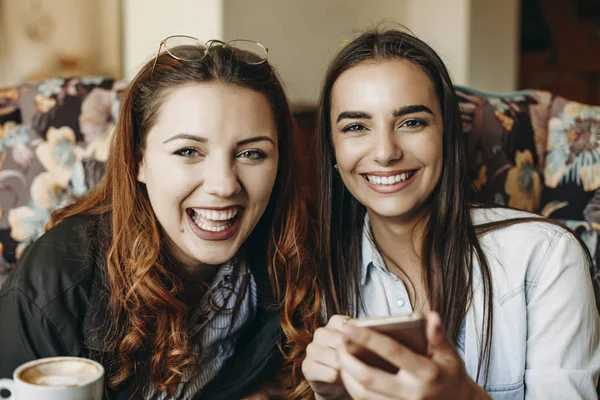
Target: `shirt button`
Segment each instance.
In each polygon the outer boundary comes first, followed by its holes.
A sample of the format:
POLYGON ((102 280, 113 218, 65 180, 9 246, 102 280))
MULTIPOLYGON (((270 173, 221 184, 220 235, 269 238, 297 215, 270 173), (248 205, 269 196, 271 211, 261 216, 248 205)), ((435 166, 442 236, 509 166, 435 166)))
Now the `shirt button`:
POLYGON ((398 298, 400 299, 397 299, 396 303, 399 307, 403 307, 405 304, 405 300, 402 298, 398 298))

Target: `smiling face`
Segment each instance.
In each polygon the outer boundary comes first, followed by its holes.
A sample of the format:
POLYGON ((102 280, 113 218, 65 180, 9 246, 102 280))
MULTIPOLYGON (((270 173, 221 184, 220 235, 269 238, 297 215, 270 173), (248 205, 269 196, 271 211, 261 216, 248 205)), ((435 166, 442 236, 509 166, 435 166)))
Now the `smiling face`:
POLYGON ((398 60, 362 63, 343 72, 335 82, 332 89, 330 118, 332 140, 339 173, 345 185, 354 197, 366 207, 371 219, 382 218, 392 218, 398 221, 411 221, 418 215, 419 211, 435 189, 442 173, 443 137, 443 121, 438 100, 432 82, 423 70, 409 62, 398 60))
POLYGON ((278 136, 272 112, 266 97, 249 89, 221 83, 201 83, 177 88, 168 94, 162 106, 156 123, 147 134, 143 158, 139 166, 138 180, 145 184, 152 208, 167 239, 169 251, 183 266, 194 268, 203 264, 216 265, 231 260, 259 221, 268 204, 277 174, 278 162, 278 136))

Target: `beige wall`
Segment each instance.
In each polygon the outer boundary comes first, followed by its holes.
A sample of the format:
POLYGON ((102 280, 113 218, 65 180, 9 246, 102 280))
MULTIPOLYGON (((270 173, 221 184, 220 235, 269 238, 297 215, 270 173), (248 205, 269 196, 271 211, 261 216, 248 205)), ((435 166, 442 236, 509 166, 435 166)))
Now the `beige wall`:
MULTIPOLYGON (((469 61, 468 57, 470 28, 469 20, 471 0, 404 0, 407 4, 406 25, 421 39, 428 43, 440 56, 446 65, 455 83, 466 85, 469 81, 469 61)), ((486 0, 490 1, 505 1, 503 0, 486 0)))
POLYGON ((218 39, 222 38, 223 16, 223 0, 123 0, 123 16, 123 57, 124 75, 127 79, 131 79, 145 62, 156 54, 160 41, 169 35, 182 34, 193 36, 204 39, 218 39))
POLYGON ((518 65, 520 29, 520 0, 471 0, 470 26, 469 43, 468 84, 472 87, 496 93, 500 93, 515 90, 518 86, 518 65))
POLYGON ((391 0, 370 2, 358 0, 314 0, 292 1, 264 0, 229 0, 224 2, 224 34, 226 38, 249 38, 260 42, 269 48, 269 59, 277 68, 286 84, 290 99, 296 104, 313 104, 317 101, 320 85, 330 59, 343 45, 344 41, 352 38, 357 30, 376 24, 384 16, 391 19, 401 20, 406 8, 405 1, 391 0))
POLYGON ((172 34, 186 34, 205 39, 251 38, 269 47, 269 59, 279 70, 286 84, 290 98, 296 105, 316 103, 322 78, 333 55, 359 31, 383 21, 395 21, 405 25, 440 53, 456 83, 494 92, 504 92, 516 89, 516 73, 518 52, 519 0, 250 0, 101 0, 55 0, 47 10, 55 21, 57 29, 48 46, 28 43, 22 27, 28 1, 0 0, 5 2, 5 21, 0 21, 0 25, 12 34, 2 39, 8 55, 5 62, 0 58, 0 83, 13 83, 34 74, 40 63, 47 62, 54 50, 84 55, 98 72, 120 70, 126 79, 131 79, 142 65, 155 54, 161 39, 172 34), (114 17, 121 1, 123 12, 120 20, 114 17))
POLYGON ((0 59, 0 85, 6 85, 43 76, 47 72, 58 71, 55 61, 56 54, 81 58, 84 62, 81 68, 72 72, 84 71, 94 74, 120 75, 120 22, 114 15, 118 16, 118 0, 104 0, 100 2, 89 0, 53 0, 51 5, 48 1, 41 2, 42 8, 35 9, 51 20, 54 28, 42 43, 29 40, 26 31, 26 27, 34 14, 30 7, 34 2, 4 0, 3 19, 0 23, 0 33, 2 37, 2 55, 0 59))
POLYGON ((508 91, 516 89, 516 63, 518 51, 518 12, 520 0, 383 0, 375 1, 353 0, 315 0, 293 1, 269 0, 224 0, 223 4, 224 38, 249 38, 259 41, 269 47, 269 59, 279 70, 287 86, 290 99, 296 104, 313 104, 317 101, 320 84, 329 62, 342 45, 359 31, 383 21, 395 21, 407 27, 436 50, 445 62, 456 84, 472 86, 481 90, 498 91, 508 91))

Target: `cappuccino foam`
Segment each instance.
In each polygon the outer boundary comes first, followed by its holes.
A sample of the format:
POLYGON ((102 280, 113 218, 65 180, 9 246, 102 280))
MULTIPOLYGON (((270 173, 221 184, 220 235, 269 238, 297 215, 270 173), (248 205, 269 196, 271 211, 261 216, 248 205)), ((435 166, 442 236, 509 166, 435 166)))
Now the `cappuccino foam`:
POLYGON ((49 361, 34 365, 22 371, 18 377, 22 380, 33 385, 62 387, 73 387, 80 386, 94 380, 100 375, 101 371, 97 368, 95 364, 81 360, 58 360, 54 361, 49 361))

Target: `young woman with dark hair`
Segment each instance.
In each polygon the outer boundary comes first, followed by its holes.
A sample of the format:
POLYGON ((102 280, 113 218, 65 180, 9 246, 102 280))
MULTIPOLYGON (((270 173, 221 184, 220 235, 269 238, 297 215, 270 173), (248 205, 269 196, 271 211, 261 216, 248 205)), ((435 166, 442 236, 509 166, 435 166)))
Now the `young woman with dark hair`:
POLYGON ((410 34, 394 29, 367 31, 345 47, 333 60, 325 77, 320 106, 319 132, 321 183, 319 230, 323 259, 320 279, 325 325, 316 331, 302 366, 306 381, 296 392, 310 397, 312 388, 317 399, 384 399, 557 398, 595 398, 600 364, 600 324, 589 273, 591 260, 586 249, 573 233, 554 222, 520 211, 477 204, 471 190, 459 107, 451 79, 440 57, 426 44, 410 34), (429 354, 425 357, 375 331, 355 326, 347 319, 359 317, 379 317, 414 312, 425 313, 429 354), (372 351, 400 369, 396 375, 368 365, 355 356, 357 347, 372 351))

